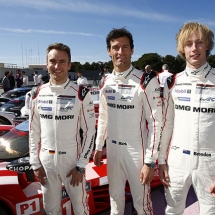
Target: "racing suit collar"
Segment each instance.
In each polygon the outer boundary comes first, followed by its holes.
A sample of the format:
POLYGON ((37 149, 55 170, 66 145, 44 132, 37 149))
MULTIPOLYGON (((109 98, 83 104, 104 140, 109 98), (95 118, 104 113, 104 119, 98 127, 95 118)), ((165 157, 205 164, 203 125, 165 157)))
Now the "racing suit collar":
POLYGON ((70 82, 70 80, 71 79, 67 78, 67 81, 60 85, 55 85, 50 82, 49 81, 50 85, 51 90, 58 91, 60 91, 67 88, 70 82))
POLYGON ((121 78, 127 79, 127 78, 133 70, 135 68, 131 65, 129 68, 129 69, 119 73, 118 71, 117 73, 114 69, 112 74, 114 75, 114 79, 116 80, 117 79, 123 79, 121 78))
POLYGON ((186 75, 192 78, 199 78, 203 77, 207 78, 206 77, 209 73, 212 68, 207 62, 204 65, 197 69, 192 69, 187 66, 186 67, 185 71, 186 75))

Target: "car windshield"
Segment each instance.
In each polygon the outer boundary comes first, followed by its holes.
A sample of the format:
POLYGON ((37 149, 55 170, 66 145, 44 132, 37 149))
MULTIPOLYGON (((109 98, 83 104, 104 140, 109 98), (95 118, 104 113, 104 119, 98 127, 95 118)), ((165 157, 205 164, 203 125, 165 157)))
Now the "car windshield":
POLYGON ((31 88, 23 88, 25 89, 21 88, 23 89, 17 89, 8 91, 2 94, 1 93, 1 97, 10 98, 20 97, 21 96, 26 95, 27 92, 31 90, 31 88))
POLYGON ((10 104, 15 105, 17 106, 22 104, 23 102, 24 100, 25 102, 25 97, 20 97, 15 99, 14 99, 6 103, 7 104, 8 104, 12 105, 10 104))
POLYGON ((7 132, 2 135, 0 139, 0 160, 3 161, 8 161, 16 159, 22 157, 27 156, 29 153, 29 133, 28 128, 29 122, 28 120, 21 123, 15 127, 11 129, 7 132))

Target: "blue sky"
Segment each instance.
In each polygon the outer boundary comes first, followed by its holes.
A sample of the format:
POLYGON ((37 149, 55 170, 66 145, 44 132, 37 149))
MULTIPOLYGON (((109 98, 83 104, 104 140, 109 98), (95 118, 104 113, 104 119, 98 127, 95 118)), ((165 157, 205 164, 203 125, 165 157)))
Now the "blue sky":
MULTIPOLYGON (((111 29, 125 27, 133 34, 134 44, 134 53, 132 57, 132 61, 136 60, 146 53, 157 53, 164 57, 169 54, 175 56, 177 55, 175 37, 179 29, 185 22, 192 21, 197 21, 208 25, 215 33, 215 0, 198 1, 184 0, 177 1, 163 0, 123 0, 119 1, 113 0, 0 0, 0 63, 13 63, 25 68, 28 64, 45 64, 46 60, 46 49, 50 43, 61 42, 71 47, 72 61, 87 62, 91 63, 100 61, 105 62, 110 60, 106 50, 106 37, 111 29)), ((211 54, 215 54, 214 49, 211 54)))

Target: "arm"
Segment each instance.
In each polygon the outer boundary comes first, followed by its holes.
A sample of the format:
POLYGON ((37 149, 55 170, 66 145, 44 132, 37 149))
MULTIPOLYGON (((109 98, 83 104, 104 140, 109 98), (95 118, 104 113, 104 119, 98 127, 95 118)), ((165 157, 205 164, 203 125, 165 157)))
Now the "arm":
MULTIPOLYGON (((46 183, 46 174, 44 169, 40 162, 39 155, 40 145, 41 133, 40 126, 40 122, 39 113, 37 112, 36 103, 36 99, 31 97, 29 102, 30 106, 29 125, 29 147, 30 163, 34 171, 34 173, 40 183, 43 185, 46 183)), ((31 93, 33 93, 34 96, 33 89, 31 93)))
POLYGON ((74 186, 78 186, 81 181, 82 183, 86 165, 89 161, 89 157, 91 156, 92 150, 94 146, 95 125, 96 124, 95 119, 95 115, 93 101, 91 97, 90 91, 88 89, 81 86, 80 88, 79 86, 79 98, 83 97, 82 103, 81 106, 80 115, 79 115, 81 123, 81 127, 83 131, 83 140, 80 154, 77 161, 76 167, 71 170, 67 175, 69 178, 72 174, 72 178, 70 184, 74 186))
POLYGON ((148 124, 148 138, 147 143, 145 146, 145 151, 144 164, 140 176, 140 180, 142 184, 146 184, 152 181, 154 176, 154 168, 152 168, 145 164, 150 164, 155 163, 158 157, 158 147, 160 138, 160 134, 162 123, 162 102, 160 96, 160 87, 157 79, 155 75, 149 82, 145 88, 143 99, 143 103, 145 112, 146 120, 148 124))
POLYGON ((31 96, 30 100, 30 104, 29 119, 29 147, 30 163, 32 166, 33 170, 35 170, 41 167, 41 164, 39 158, 40 140, 41 131, 40 128, 40 121, 39 114, 36 107, 36 98, 32 98, 31 96))
POLYGON ((166 187, 170 186, 169 181, 168 169, 167 162, 168 151, 172 135, 174 123, 174 104, 172 99, 170 90, 166 81, 165 83, 163 97, 164 95, 163 103, 164 101, 163 110, 163 126, 161 140, 160 145, 160 149, 158 161, 159 165, 159 173, 160 179, 164 186, 166 187))
POLYGON ((100 166, 104 163, 101 161, 102 155, 102 149, 104 145, 106 137, 107 119, 107 108, 106 99, 102 92, 102 90, 100 90, 100 94, 99 109, 98 127, 97 131, 96 146, 96 150, 94 156, 94 164, 98 166, 100 166))
POLYGON ((80 87, 79 88, 79 92, 82 96, 84 95, 81 108, 80 117, 81 127, 83 131, 83 139, 82 148, 79 159, 78 158, 77 165, 78 167, 85 168, 85 167, 89 161, 89 157, 91 156, 92 150, 94 146, 95 128, 96 123, 95 119, 95 115, 93 102, 89 89, 86 88, 82 86, 80 87))

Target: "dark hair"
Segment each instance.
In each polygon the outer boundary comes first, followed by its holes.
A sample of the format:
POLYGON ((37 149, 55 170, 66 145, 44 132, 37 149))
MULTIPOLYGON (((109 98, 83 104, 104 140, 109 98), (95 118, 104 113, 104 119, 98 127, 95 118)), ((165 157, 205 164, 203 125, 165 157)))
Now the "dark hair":
POLYGON ((115 39, 117 39, 121 37, 127 37, 129 39, 130 47, 132 50, 134 47, 132 34, 129 31, 124 28, 115 29, 115 28, 111 31, 110 31, 106 38, 106 41, 107 49, 110 50, 111 46, 110 42, 115 39))
POLYGON ((9 75, 10 72, 9 71, 5 71, 5 76, 9 75))
POLYGON ((71 63, 71 57, 70 48, 66 45, 62 43, 54 43, 50 45, 49 45, 46 51, 48 57, 48 53, 53 49, 59 50, 61 51, 65 51, 67 54, 69 59, 69 63, 71 63))
POLYGON ((104 68, 109 69, 109 66, 108 65, 104 65, 103 69, 104 68))

